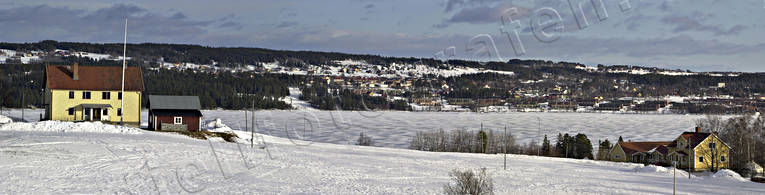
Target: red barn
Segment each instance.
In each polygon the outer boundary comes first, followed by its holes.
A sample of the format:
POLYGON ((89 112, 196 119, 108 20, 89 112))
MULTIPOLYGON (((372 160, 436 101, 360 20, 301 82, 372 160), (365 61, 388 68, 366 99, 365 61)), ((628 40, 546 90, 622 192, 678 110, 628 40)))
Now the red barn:
POLYGON ((201 123, 200 123, 202 115, 200 111, 201 107, 199 99, 197 96, 168 96, 150 95, 148 103, 149 111, 149 120, 148 128, 154 130, 177 131, 197 131, 201 130, 201 123))

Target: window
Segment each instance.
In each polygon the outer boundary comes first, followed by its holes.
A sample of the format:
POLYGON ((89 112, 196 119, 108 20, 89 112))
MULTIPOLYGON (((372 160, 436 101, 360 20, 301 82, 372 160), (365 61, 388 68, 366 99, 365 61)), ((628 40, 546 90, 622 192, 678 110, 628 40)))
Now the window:
POLYGON ((683 143, 678 141, 678 146, 681 147, 683 146, 683 143))
POLYGON ((91 109, 90 108, 86 108, 83 110, 84 114, 84 115, 89 116, 90 114, 91 109))
POLYGON ((182 124, 182 117, 174 117, 174 124, 182 124))
POLYGON ((91 92, 82 92, 82 98, 85 99, 91 99, 91 92))
POLYGON ((704 162, 704 157, 699 157, 699 162, 704 162))
POLYGON ((716 147, 716 143, 709 143, 708 145, 710 149, 715 149, 716 147))
POLYGON ((74 99, 75 98, 75 94, 74 91, 69 91, 69 99, 74 99))
POLYGON ((68 115, 74 115, 74 108, 69 108, 68 111, 68 115))
POLYGON ((107 110, 106 108, 102 110, 102 115, 107 116, 108 116, 108 108, 107 110))
POLYGON ((621 158, 620 155, 615 155, 616 160, 617 159, 620 159, 621 158))
POLYGON ((121 108, 118 108, 117 110, 117 114, 118 116, 122 116, 122 112, 121 108))
POLYGON ((721 157, 720 155, 720 160, 721 162, 725 162, 725 157, 723 154, 721 157))
POLYGON ((122 98, 122 92, 118 92, 118 99, 121 100, 122 98))
POLYGON ((110 92, 102 92, 102 99, 108 100, 109 98, 110 100, 110 92))

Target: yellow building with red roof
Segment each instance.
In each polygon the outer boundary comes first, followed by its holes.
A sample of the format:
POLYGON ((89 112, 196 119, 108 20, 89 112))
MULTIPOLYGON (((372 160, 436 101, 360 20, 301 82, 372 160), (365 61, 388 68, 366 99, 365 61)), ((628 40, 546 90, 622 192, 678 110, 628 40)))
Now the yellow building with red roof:
POLYGON ((122 119, 125 123, 137 125, 140 121, 141 94, 144 90, 144 82, 140 67, 129 67, 125 69, 124 95, 122 91, 122 67, 116 66, 80 66, 76 63, 71 66, 46 66, 44 79, 45 93, 45 119, 63 121, 93 121, 118 122, 122 119), (122 103, 124 97, 124 108, 122 103))
POLYGON ((608 159, 612 161, 664 165, 675 165, 681 168, 688 168, 689 163, 691 171, 716 170, 729 168, 729 155, 731 147, 720 139, 716 133, 706 133, 700 132, 700 128, 696 128, 696 132, 684 132, 674 140, 661 142, 634 142, 630 141, 617 143, 609 152, 608 159))

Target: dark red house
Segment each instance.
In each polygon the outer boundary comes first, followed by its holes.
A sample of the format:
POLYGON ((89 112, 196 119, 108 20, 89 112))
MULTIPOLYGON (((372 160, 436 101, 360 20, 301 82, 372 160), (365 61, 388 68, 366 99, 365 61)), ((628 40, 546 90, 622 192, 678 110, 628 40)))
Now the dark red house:
POLYGON ((148 128, 154 130, 177 131, 201 131, 201 123, 200 123, 202 115, 200 111, 201 107, 199 99, 197 96, 171 96, 149 95, 149 101, 147 102, 149 109, 149 120, 148 128))

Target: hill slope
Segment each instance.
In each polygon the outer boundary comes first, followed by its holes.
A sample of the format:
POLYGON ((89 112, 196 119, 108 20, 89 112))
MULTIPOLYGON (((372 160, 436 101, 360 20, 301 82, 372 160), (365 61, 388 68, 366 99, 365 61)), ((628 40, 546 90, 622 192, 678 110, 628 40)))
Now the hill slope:
MULTIPOLYGON (((278 193, 337 194, 437 194, 449 180, 448 172, 454 168, 473 169, 484 167, 492 174, 497 194, 667 194, 672 192, 672 173, 664 169, 633 164, 513 155, 508 155, 508 170, 502 170, 502 155, 435 153, 396 149, 301 142, 267 136, 258 136, 267 149, 261 149, 262 143, 257 145, 226 143, 219 140, 198 140, 179 135, 145 132, 141 134, 62 133, 28 130, 22 131, 0 130, 0 194, 35 193, 134 193, 138 194, 202 192, 206 194, 239 193, 271 194, 278 193)), ((684 194, 765 194, 765 184, 740 181, 734 178, 704 177, 684 178, 683 172, 678 172, 678 192, 684 194)), ((240 133, 243 138, 247 139, 247 133, 240 133)))

